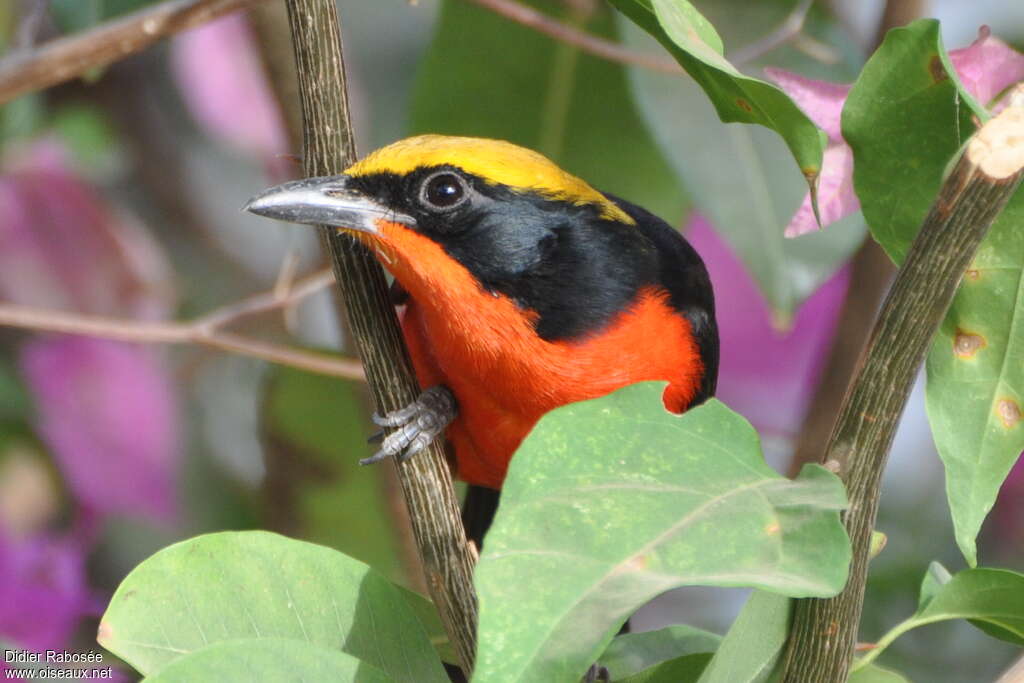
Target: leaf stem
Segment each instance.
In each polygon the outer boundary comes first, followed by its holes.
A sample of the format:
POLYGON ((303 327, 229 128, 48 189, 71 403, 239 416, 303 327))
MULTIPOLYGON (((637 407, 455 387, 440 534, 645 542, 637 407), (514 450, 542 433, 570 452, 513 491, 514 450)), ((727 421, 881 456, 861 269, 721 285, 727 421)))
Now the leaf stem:
POLYGON ((936 619, 928 621, 917 621, 913 618, 909 618, 891 629, 880 639, 875 643, 873 648, 866 653, 863 657, 853 663, 850 669, 851 673, 858 670, 874 661, 885 649, 901 635, 917 626, 942 620, 936 619))
POLYGON ((93 69, 103 67, 144 49, 163 38, 204 23, 262 0, 170 0, 110 21, 89 30, 50 41, 35 49, 14 51, 0 61, 0 105, 26 93, 47 88, 79 76, 93 69))

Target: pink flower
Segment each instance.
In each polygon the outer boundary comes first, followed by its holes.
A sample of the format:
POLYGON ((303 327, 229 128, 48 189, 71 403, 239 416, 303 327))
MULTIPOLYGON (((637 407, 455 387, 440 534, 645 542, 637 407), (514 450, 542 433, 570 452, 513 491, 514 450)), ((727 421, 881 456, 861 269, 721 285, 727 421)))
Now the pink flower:
MULTIPOLYGON (((174 473, 179 457, 178 422, 172 382, 160 355, 153 350, 96 339, 76 337, 38 337, 25 342, 19 356, 27 387, 35 400, 38 428, 78 502, 93 518, 113 512, 137 511, 166 520, 174 511, 174 473)), ((6 173, 0 176, 0 300, 29 306, 70 310, 92 314, 160 319, 172 310, 173 296, 169 271, 159 247, 140 224, 114 209, 67 167, 62 148, 50 140, 26 149, 5 164, 6 173)))
POLYGON ((250 27, 242 13, 236 13, 181 34, 172 41, 171 64, 174 76, 186 104, 193 116, 212 136, 222 138, 244 151, 259 156, 268 163, 282 153, 290 150, 279 107, 270 89, 250 27))
POLYGON ((0 180, 0 299, 19 304, 107 315, 126 315, 149 319, 166 318, 174 304, 170 270, 158 245, 137 221, 107 204, 94 190, 71 171, 62 147, 56 141, 45 139, 6 158, 0 180))
POLYGON ((798 432, 811 396, 816 386, 835 331, 842 302, 849 282, 848 271, 843 269, 824 284, 799 308, 786 330, 773 323, 771 312, 757 285, 728 245, 716 233, 708 221, 699 215, 693 215, 685 234, 706 262, 714 288, 721 346, 721 355, 718 397, 749 419, 765 435, 789 437, 798 432))
MULTIPOLYGON (((781 69, 765 68, 766 74, 791 96, 812 121, 826 132, 829 138, 823 161, 818 190, 819 206, 823 227, 859 210, 859 202, 854 194, 852 178, 853 166, 852 152, 841 136, 840 117, 850 86, 809 79, 781 69)), ((964 87, 984 105, 989 105, 994 97, 1010 85, 1024 79, 1024 56, 990 34, 988 27, 982 27, 977 40, 970 46, 950 52, 949 57, 964 87)), ((818 229, 808 194, 785 230, 786 237, 795 237, 818 229)))
POLYGON ((1019 549, 1024 538, 1024 454, 1023 452, 1004 482, 1000 491, 991 516, 992 523, 990 528, 1003 547, 1008 550, 1019 549))
POLYGON ((24 649, 36 652, 66 647, 81 617, 98 615, 101 606, 91 593, 86 582, 84 549, 71 538, 43 536, 15 540, 0 529, 0 639, 24 649))
POLYGON ((148 348, 83 337, 40 337, 25 343, 20 352, 20 368, 36 400, 38 429, 56 459, 76 500, 90 513, 141 512, 162 520, 172 516, 175 508, 175 472, 178 463, 179 445, 177 441, 178 416, 172 388, 155 352, 148 348))

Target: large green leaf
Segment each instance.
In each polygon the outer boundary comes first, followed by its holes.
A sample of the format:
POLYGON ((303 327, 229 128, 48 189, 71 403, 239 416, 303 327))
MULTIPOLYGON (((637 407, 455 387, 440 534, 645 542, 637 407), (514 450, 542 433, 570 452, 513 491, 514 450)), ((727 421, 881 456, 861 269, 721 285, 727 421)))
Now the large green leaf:
POLYGON ((1024 448, 1024 424, 1020 421, 1024 399, 1024 192, 1019 189, 991 228, 960 287, 928 354, 926 404, 933 435, 946 469, 946 486, 957 542, 970 565, 976 564, 975 538, 994 503, 1003 482, 1024 448))
MULTIPOLYGON (((808 189, 799 173, 789 171, 792 156, 779 136, 759 126, 723 126, 707 94, 696 81, 635 66, 629 72, 639 106, 661 147, 701 213, 706 215, 743 261, 781 321, 788 319, 795 307, 832 275, 863 240, 863 221, 857 214, 826 230, 793 239, 784 238, 783 231, 808 189)), ((732 45, 745 45, 764 35, 765 27, 779 24, 792 9, 792 1, 750 3, 745 0, 722 0, 700 5, 712 20, 722 19, 723 37, 732 45)), ((770 63, 831 80, 850 80, 855 72, 852 58, 827 69, 797 50, 783 48, 771 52, 770 63)), ((816 12, 809 18, 807 30, 830 45, 849 42, 831 18, 816 12)), ((623 41, 634 50, 645 52, 660 49, 652 37, 627 19, 620 20, 623 41)))
POLYGON ((315 681, 330 681, 334 683, 387 683, 393 680, 378 668, 334 648, 312 644, 302 640, 275 638, 250 638, 215 642, 176 659, 157 673, 144 679, 145 683, 251 683, 255 681, 272 681, 276 683, 307 683, 315 681))
POLYGON ((573 681, 595 660, 630 613, 657 594, 682 585, 756 586, 795 596, 834 595, 845 582, 850 550, 839 516, 846 500, 840 481, 821 467, 808 466, 794 482, 780 476, 763 461, 756 432, 747 422, 714 399, 680 417, 666 412, 661 401, 664 383, 645 383, 624 388, 603 398, 565 406, 546 415, 515 454, 504 486, 501 506, 475 574, 481 610, 476 681, 573 681))
POLYGON ((372 453, 366 441, 369 423, 363 393, 366 388, 358 383, 279 366, 271 369, 262 409, 260 427, 266 455, 267 475, 264 486, 268 520, 276 530, 337 549, 372 566, 389 578, 401 579, 402 571, 396 527, 387 499, 386 468, 360 467, 358 461, 372 453))
MULTIPOLYGON (((976 564, 975 538, 1008 472, 1024 447, 1024 428, 1019 421, 1024 381, 1024 270, 1024 193, 1019 191, 992 227, 975 258, 934 341, 927 362, 927 409, 936 445, 946 467, 946 487, 958 544, 969 564, 976 564)), ((873 235, 897 263, 902 260, 939 189, 947 165, 974 130, 972 115, 983 118, 987 115, 960 86, 941 43, 937 21, 923 20, 890 32, 853 87, 843 110, 843 134, 854 150, 856 190, 873 235)))
POLYGON ((713 652, 717 647, 722 638, 716 634, 686 625, 673 625, 661 629, 639 633, 629 633, 616 636, 598 659, 599 663, 609 670, 611 680, 616 681, 639 673, 675 658, 707 654, 713 652))
POLYGON ((853 150, 855 162, 854 179, 855 188, 871 233, 897 263, 901 262, 939 189, 944 170, 961 145, 973 132, 972 116, 986 117, 984 111, 959 84, 941 42, 938 21, 919 20, 906 27, 890 30, 881 46, 867 62, 847 97, 842 116, 842 134, 853 150))
POLYGON ((772 674, 788 636, 792 601, 783 596, 756 590, 751 596, 725 636, 721 644, 700 678, 698 683, 763 683, 772 674))
POLYGON ((714 105, 722 121, 760 124, 777 132, 784 140, 796 161, 801 172, 813 187, 819 173, 826 137, 781 89, 767 82, 744 75, 724 58, 722 41, 709 22, 687 0, 611 0, 612 4, 657 39, 704 90, 714 105))
POLYGON ((967 569, 950 577, 943 567, 934 563, 922 581, 921 594, 917 611, 882 637, 871 651, 855 664, 855 670, 871 663, 898 637, 911 629, 944 620, 965 619, 992 636, 1024 647, 1024 575, 1008 570, 984 568, 967 569))
MULTIPOLYGON (((600 190, 613 193, 643 206, 673 223, 682 217, 683 201, 678 182, 632 103, 623 66, 579 52, 576 48, 552 40, 469 3, 448 0, 443 3, 435 38, 420 67, 412 108, 412 132, 469 135, 505 139, 538 150, 569 171, 581 177, 600 190)), ((596 34, 611 37, 615 33, 611 10, 599 5, 589 18, 575 17, 564 2, 545 0, 526 3, 596 34)))
POLYGON ((394 586, 413 610, 427 634, 430 641, 441 660, 456 665, 460 664, 456 652, 448 636, 436 606, 430 599, 414 591, 396 585, 394 586))
POLYGON ((264 532, 219 532, 201 536, 167 547, 140 564, 120 585, 102 618, 98 641, 146 675, 156 673, 178 658, 215 643, 252 638, 292 639, 345 652, 378 668, 397 681, 448 681, 420 621, 399 589, 364 564, 328 548, 264 532))

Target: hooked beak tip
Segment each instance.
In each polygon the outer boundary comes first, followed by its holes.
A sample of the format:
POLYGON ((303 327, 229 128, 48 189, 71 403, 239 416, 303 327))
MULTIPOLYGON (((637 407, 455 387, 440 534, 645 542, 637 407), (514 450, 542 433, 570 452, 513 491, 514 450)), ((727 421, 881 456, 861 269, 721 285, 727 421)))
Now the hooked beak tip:
POLYGON ((267 214, 274 203, 270 198, 274 192, 268 191, 259 194, 253 197, 249 200, 241 207, 241 211, 251 213, 262 216, 267 214))
POLYGON ((377 221, 382 219, 412 226, 416 224, 413 218, 394 211, 347 185, 348 178, 344 175, 295 181, 273 187, 255 196, 244 206, 243 210, 254 214, 287 222, 329 226, 374 234, 378 233, 377 221))

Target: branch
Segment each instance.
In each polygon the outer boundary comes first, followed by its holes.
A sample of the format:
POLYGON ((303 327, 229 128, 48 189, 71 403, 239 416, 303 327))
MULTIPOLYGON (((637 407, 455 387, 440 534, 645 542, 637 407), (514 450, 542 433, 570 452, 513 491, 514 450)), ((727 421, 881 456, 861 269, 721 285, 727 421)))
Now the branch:
POLYGON ((618 43, 598 37, 577 28, 554 19, 536 9, 512 0, 469 0, 469 1, 508 19, 564 43, 575 46, 584 52, 615 62, 642 67, 665 73, 682 74, 683 70, 673 58, 639 52, 624 47, 618 43))
MULTIPOLYGON (((463 529, 444 449, 437 441, 413 458, 396 466, 430 591, 467 678, 471 673, 475 654, 476 598, 472 583, 473 557, 463 529)), ((286 0, 296 60, 304 126, 304 166, 307 176, 337 175, 356 159, 348 109, 346 83, 337 11, 334 0, 286 0)), ((358 347, 378 412, 386 412, 403 407, 415 400, 420 392, 389 296, 383 271, 370 252, 346 235, 324 227, 320 233, 327 244, 348 315, 351 331, 358 347)))
POLYGON ((787 16, 776 29, 756 42, 730 52, 727 59, 734 64, 742 64, 753 61, 779 47, 801 34, 809 11, 815 0, 801 0, 787 16))
POLYGON ((226 14, 246 7, 261 0, 170 0, 156 6, 138 11, 83 32, 56 39, 32 50, 14 52, 0 61, 0 105, 26 93, 44 89, 79 76, 93 69, 104 67, 148 47, 162 38, 207 22, 226 14))
MULTIPOLYGON (((586 53, 611 61, 665 73, 678 74, 684 73, 682 67, 672 58, 632 50, 619 43, 607 40, 555 19, 538 10, 514 0, 467 0, 477 5, 556 40, 576 47, 586 53)), ((735 65, 743 64, 754 60, 787 42, 801 33, 813 0, 801 0, 776 29, 762 39, 727 54, 727 58, 735 65)))
POLYGON ((290 306, 334 282, 333 274, 325 270, 303 280, 281 297, 272 293, 260 294, 214 310, 189 322, 158 322, 126 320, 6 304, 0 304, 0 325, 36 331, 83 335, 136 343, 189 344, 203 345, 317 373, 346 379, 361 380, 365 378, 360 364, 356 361, 251 339, 219 329, 246 317, 290 306))
POLYGON ((22 0, 22 10, 19 24, 15 35, 13 49, 29 49, 34 46, 40 29, 47 15, 49 0, 22 0))
POLYGON ((823 462, 842 477, 849 495, 849 507, 843 518, 854 548, 849 577, 845 590, 834 598, 797 600, 784 665, 784 683, 840 683, 846 680, 853 653, 864 595, 871 533, 877 510, 881 477, 898 421, 918 370, 934 334, 943 320, 964 272, 987 231, 1020 184, 1024 169, 1024 102, 1018 102, 984 125, 972 138, 940 190, 884 302, 826 448, 823 462))

